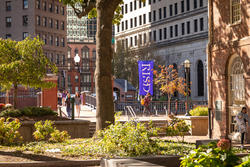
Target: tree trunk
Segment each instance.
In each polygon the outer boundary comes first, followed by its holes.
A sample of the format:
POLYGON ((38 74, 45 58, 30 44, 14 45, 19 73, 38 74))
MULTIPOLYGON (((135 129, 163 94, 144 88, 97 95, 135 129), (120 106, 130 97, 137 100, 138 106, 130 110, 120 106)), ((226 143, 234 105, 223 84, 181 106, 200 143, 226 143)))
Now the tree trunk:
POLYGON ((17 98, 18 88, 17 84, 14 84, 14 100, 13 105, 16 110, 17 104, 17 98))
POLYGON ((171 114, 170 108, 171 96, 172 95, 168 95, 168 114, 171 114))
POLYGON ((112 43, 111 45, 112 37, 112 21, 114 14, 116 8, 120 1, 121 0, 97 0, 96 4, 97 14, 97 18, 96 49, 97 53, 96 62, 95 78, 96 96, 96 104, 97 108, 96 115, 96 130, 100 130, 105 128, 110 124, 114 123, 114 106, 113 101, 112 78, 112 55, 113 57, 112 48, 112 43))
POLYGON ((6 95, 5 104, 9 104, 10 103, 9 100, 9 90, 6 90, 6 95))

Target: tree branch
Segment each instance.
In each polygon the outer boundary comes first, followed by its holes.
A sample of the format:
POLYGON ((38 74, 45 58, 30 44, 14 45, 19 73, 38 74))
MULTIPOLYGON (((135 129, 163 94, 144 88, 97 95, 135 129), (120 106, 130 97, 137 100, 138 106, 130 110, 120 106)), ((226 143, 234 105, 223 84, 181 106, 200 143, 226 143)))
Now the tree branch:
POLYGON ((95 8, 96 4, 96 0, 85 0, 79 5, 81 6, 81 10, 76 7, 75 4, 70 4, 71 8, 72 7, 78 18, 80 18, 84 16, 88 15, 89 12, 94 8, 95 8))

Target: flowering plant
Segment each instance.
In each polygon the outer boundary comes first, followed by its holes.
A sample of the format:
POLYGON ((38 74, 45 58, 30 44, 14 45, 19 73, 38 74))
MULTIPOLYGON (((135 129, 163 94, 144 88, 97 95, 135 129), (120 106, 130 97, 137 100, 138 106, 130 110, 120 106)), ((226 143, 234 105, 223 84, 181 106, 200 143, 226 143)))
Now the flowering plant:
POLYGON ((230 145, 231 145, 229 140, 227 139, 219 139, 221 140, 217 143, 217 147, 222 149, 223 150, 229 150, 230 149, 230 145))
POLYGON ((2 110, 5 106, 5 104, 1 103, 0 104, 0 110, 2 110))

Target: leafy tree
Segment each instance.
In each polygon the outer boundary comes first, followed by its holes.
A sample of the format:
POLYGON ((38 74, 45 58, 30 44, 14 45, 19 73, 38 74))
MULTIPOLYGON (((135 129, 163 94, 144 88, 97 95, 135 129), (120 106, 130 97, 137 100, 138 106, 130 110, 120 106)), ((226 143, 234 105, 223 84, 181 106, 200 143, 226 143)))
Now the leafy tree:
POLYGON ((173 65, 169 65, 168 67, 163 66, 159 66, 160 70, 160 72, 159 72, 156 70, 154 70, 155 80, 155 84, 159 85, 160 89, 160 91, 168 96, 168 114, 172 114, 170 112, 170 101, 175 92, 177 92, 186 96, 188 93, 189 90, 187 89, 188 91, 186 91, 186 83, 184 78, 178 76, 178 73, 176 69, 175 70, 173 65))
POLYGON ((96 17, 97 19, 96 48, 97 54, 96 60, 95 79, 97 111, 96 112, 97 123, 96 128, 98 130, 103 129, 109 125, 109 124, 114 123, 114 106, 113 101, 112 78, 112 59, 113 55, 112 42, 111 44, 112 38, 112 23, 118 23, 122 17, 120 4, 124 2, 121 0, 59 0, 66 4, 70 5, 74 10, 76 14, 79 18, 86 15, 89 15, 89 17, 96 17), (81 6, 78 9, 77 5, 81 6))
POLYGON ((28 87, 41 88, 45 88, 54 87, 54 83, 43 81, 44 77, 46 76, 47 70, 49 70, 54 73, 58 70, 55 65, 51 63, 43 53, 42 47, 44 43, 37 38, 31 39, 29 37, 22 41, 15 41, 8 39, 0 39, 0 86, 6 90, 10 90, 14 86, 14 107, 16 107, 17 101, 17 93, 18 85, 23 85, 28 87))
POLYGON ((163 62, 161 56, 155 54, 154 52, 154 48, 148 44, 144 46, 140 46, 140 44, 137 49, 125 48, 123 47, 120 41, 118 41, 117 44, 116 53, 115 51, 113 60, 114 72, 114 76, 117 78, 127 79, 133 85, 137 88, 139 88, 138 82, 139 77, 138 70, 138 61, 141 60, 154 60, 154 61, 157 66, 161 64, 163 62))

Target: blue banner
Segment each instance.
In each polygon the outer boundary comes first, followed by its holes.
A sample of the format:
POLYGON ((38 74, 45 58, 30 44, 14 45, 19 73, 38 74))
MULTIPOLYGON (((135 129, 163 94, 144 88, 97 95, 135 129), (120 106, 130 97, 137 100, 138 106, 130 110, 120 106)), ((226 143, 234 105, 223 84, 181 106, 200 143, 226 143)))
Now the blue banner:
POLYGON ((139 95, 145 95, 149 92, 151 95, 152 97, 153 93, 153 72, 154 62, 152 61, 138 61, 139 80, 139 95))

